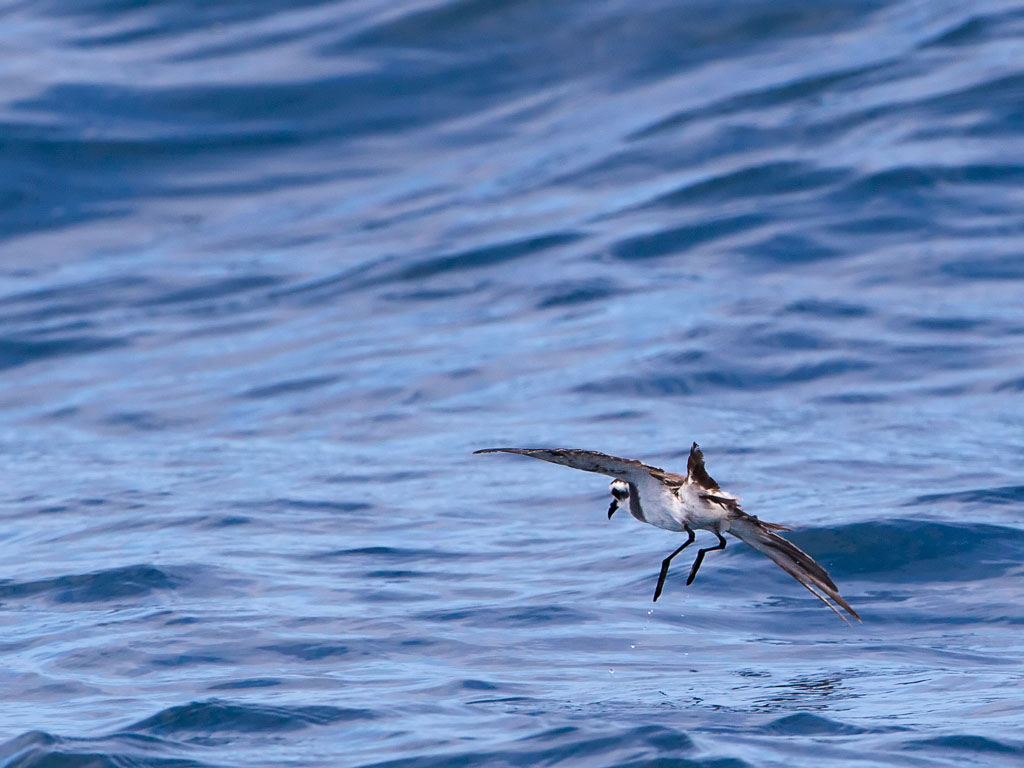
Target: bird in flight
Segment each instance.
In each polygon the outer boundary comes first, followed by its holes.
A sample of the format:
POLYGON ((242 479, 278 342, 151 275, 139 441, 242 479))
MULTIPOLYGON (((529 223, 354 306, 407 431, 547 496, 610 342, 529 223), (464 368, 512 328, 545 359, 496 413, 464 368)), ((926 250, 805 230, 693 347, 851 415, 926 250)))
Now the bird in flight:
POLYGON ((692 584, 707 552, 725 549, 727 542, 722 533, 730 533, 771 559, 845 621, 846 617, 837 609, 836 604, 858 621, 859 616, 840 594, 826 570, 809 555, 776 532, 792 530, 784 526, 763 521, 742 511, 738 497, 721 489, 705 468, 703 452, 694 442, 689 455, 686 477, 630 459, 621 458, 594 451, 571 449, 494 448, 478 450, 475 454, 503 452, 528 456, 553 463, 613 477, 610 488, 613 499, 608 511, 609 520, 619 507, 627 508, 635 519, 667 530, 687 533, 687 540, 663 560, 653 600, 657 601, 662 592, 672 559, 695 541, 694 529, 711 531, 719 539, 716 546, 699 549, 686 583, 692 584))

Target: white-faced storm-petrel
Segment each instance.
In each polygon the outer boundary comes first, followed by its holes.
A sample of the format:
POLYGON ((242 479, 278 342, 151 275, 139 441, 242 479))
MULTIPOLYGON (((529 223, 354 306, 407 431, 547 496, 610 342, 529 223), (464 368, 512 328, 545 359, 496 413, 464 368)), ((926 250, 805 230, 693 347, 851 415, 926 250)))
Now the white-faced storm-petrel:
POLYGON ((632 516, 641 521, 667 530, 687 533, 688 539, 663 561, 654 595, 655 602, 661 595, 671 560, 695 540, 694 529, 703 529, 716 534, 719 544, 699 550, 686 583, 690 585, 694 580, 706 554, 726 547, 727 542, 722 533, 730 533, 771 559, 837 614, 846 621, 832 601, 859 621, 859 615, 842 597, 826 571, 808 554, 774 531, 792 530, 784 526, 759 520, 741 509, 738 497, 722 490, 705 470, 703 453, 695 442, 689 456, 686 477, 634 460, 615 457, 599 452, 575 449, 545 449, 499 448, 477 450, 476 454, 498 452, 519 454, 614 478, 610 488, 613 500, 607 514, 609 519, 620 506, 627 506, 632 516))

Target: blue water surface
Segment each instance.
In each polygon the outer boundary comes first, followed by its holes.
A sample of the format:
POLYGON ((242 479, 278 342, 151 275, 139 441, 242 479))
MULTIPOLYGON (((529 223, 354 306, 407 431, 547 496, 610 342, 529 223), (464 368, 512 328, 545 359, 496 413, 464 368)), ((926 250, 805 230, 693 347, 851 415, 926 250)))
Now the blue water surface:
POLYGON ((0 548, 0 764, 13 767, 402 766, 714 767, 773 766, 1020 766, 1024 758, 1024 3, 1018 1, 570 0, 245 0, 0 0, 0 548), (865 621, 848 627, 769 561, 734 539, 686 588, 687 556, 677 561, 660 602, 650 602, 659 565, 681 537, 607 512, 607 480, 521 457, 470 453, 494 445, 589 447, 683 471, 691 441, 702 443, 712 475, 761 518, 794 526, 791 538, 824 564, 865 621))

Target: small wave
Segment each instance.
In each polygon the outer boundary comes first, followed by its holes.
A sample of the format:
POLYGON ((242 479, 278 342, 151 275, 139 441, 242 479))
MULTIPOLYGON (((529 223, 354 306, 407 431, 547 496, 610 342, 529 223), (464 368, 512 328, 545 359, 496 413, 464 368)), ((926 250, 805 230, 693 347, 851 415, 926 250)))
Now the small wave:
POLYGON ((991 505, 1016 504, 1024 502, 1024 484, 1015 486, 1002 486, 944 493, 920 495, 906 504, 910 506, 944 504, 948 502, 969 505, 991 505))
POLYGON ((922 44, 921 48, 936 47, 958 47, 982 42, 998 34, 998 30, 1001 19, 999 14, 980 14, 969 16, 950 29, 946 30, 932 40, 922 44))
POLYGON ((320 643, 298 642, 296 643, 283 643, 262 647, 262 649, 308 661, 315 661, 330 657, 349 655, 350 650, 347 646, 333 643, 320 643))
POLYGON ((210 768, 209 764, 189 759, 162 756, 154 753, 174 747, 151 737, 132 734, 120 734, 92 739, 65 739, 40 731, 32 731, 20 735, 0 746, 0 761, 7 768, 124 768, 129 765, 135 768, 210 768))
POLYGON ((823 231, 846 238, 852 235, 863 238, 870 237, 881 237, 891 240, 900 235, 907 236, 934 229, 935 223, 925 217, 905 214, 869 214, 861 216, 852 215, 843 221, 828 223, 823 231))
POLYGON ((258 289, 266 289, 280 285, 283 281, 279 277, 267 275, 247 275, 249 276, 206 280, 182 288, 176 287, 145 300, 143 305, 178 304, 200 302, 223 299, 258 289))
POLYGON ((42 595, 60 603, 79 603, 98 602, 112 599, 144 596, 160 590, 174 590, 185 582, 184 578, 151 565, 142 564, 97 571, 92 573, 67 575, 46 579, 28 581, 0 580, 0 599, 14 599, 42 595))
POLYGON ((935 748, 947 752, 951 750, 961 754, 968 752, 978 753, 981 764, 985 764, 985 756, 993 757, 998 754, 1010 754, 1024 757, 1024 748, 1017 746, 1012 746, 996 740, 981 736, 966 734, 956 734, 945 736, 911 741, 904 743, 904 748, 908 750, 922 750, 935 748))
POLYGON ((456 552, 437 549, 422 549, 382 546, 367 546, 354 548, 333 550, 316 555, 315 559, 354 558, 371 558, 375 562, 384 561, 388 562, 413 560, 420 561, 446 561, 454 559, 469 557, 467 553, 456 552))
POLYGON ((589 620, 587 614, 560 605, 532 605, 526 606, 491 607, 478 607, 420 613, 419 618, 428 621, 445 623, 458 621, 461 625, 490 627, 513 626, 539 626, 580 625, 589 620))
POLYGON ((856 735, 868 733, 868 729, 843 723, 823 716, 803 712, 778 718, 761 727, 761 731, 769 734, 785 736, 816 735, 856 735))
POLYGON ((874 64, 840 71, 816 73, 729 96, 709 105, 703 105, 698 109, 687 109, 659 119, 654 123, 630 134, 626 139, 633 141, 654 137, 661 133, 677 129, 695 120, 706 120, 710 116, 723 116, 747 111, 790 101, 798 101, 816 98, 832 89, 880 71, 885 65, 874 64))
POLYGON ((134 410, 132 411, 118 411, 102 419, 103 424, 116 428, 123 428, 143 432, 158 431, 165 430, 181 423, 165 418, 154 411, 144 410, 134 410))
POLYGON ((42 731, 29 731, 14 738, 0 746, 0 755, 5 761, 33 750, 53 747, 62 741, 58 737, 42 731))
POLYGON ((318 388, 330 385, 339 379, 335 376, 318 376, 294 379, 287 379, 270 384, 252 388, 241 393, 240 397, 252 399, 260 399, 276 397, 318 388))
MULTIPOLYGON (((88 353, 129 344, 132 339, 124 330, 138 322, 141 311, 147 319, 166 314, 228 314, 236 320, 241 311, 262 306, 271 299, 272 290, 285 280, 278 275, 258 274, 227 278, 214 274, 200 277, 186 283, 180 280, 158 280, 136 276, 68 281, 40 289, 19 293, 0 299, 12 322, 20 324, 27 330, 0 340, 0 368, 62 355, 88 353), (122 335, 100 336, 86 333, 97 323, 121 329, 122 335), (54 326, 55 320, 64 320, 60 326, 54 326)), ((204 323, 200 329, 190 329, 187 333, 209 333, 211 326, 204 323)), ((230 331, 239 327, 236 321, 226 327, 230 331)))
POLYGON ((849 176, 847 171, 840 169, 820 169, 797 162, 770 162, 726 172, 694 183, 689 183, 652 201, 649 206, 705 205, 739 199, 762 196, 773 199, 783 195, 822 190, 835 185, 849 176))
POLYGON ((574 306, 607 299, 616 292, 604 282, 584 281, 579 283, 561 284, 550 290, 546 290, 544 296, 537 301, 536 305, 537 309, 544 309, 574 306))
POLYGON ((1003 256, 980 256, 970 259, 957 259, 948 262, 941 267, 941 271, 946 275, 957 280, 999 281, 1024 279, 1024 264, 1017 254, 1003 256))
POLYGON ((55 318, 73 317, 93 314, 117 306, 122 306, 135 300, 151 287, 150 281, 136 276, 111 276, 98 279, 73 281, 57 285, 11 294, 0 299, 0 306, 4 307, 6 319, 20 322, 44 320, 51 321, 55 318))
POLYGON ((693 224, 633 237, 618 242, 612 248, 612 254, 619 259, 631 261, 653 258, 684 252, 693 246, 712 242, 736 234, 754 229, 766 222, 768 218, 760 214, 742 214, 706 220, 693 224))
POLYGON ((1014 392, 1024 392, 1024 377, 1021 377, 1008 380, 999 384, 995 388, 995 390, 1001 392, 1009 391, 1014 392))
POLYGON ((230 503, 232 507, 249 510, 260 509, 276 512, 283 510, 339 512, 358 512, 373 508, 370 504, 362 502, 345 502, 309 499, 279 498, 268 501, 255 500, 251 501, 235 501, 230 503))
POLYGON ((779 365, 767 364, 760 366, 718 363, 697 368, 692 364, 678 366, 667 360, 664 366, 654 364, 652 372, 626 376, 618 376, 579 385, 574 390, 581 393, 639 397, 655 397, 671 395, 705 394, 714 390, 748 391, 764 391, 829 379, 869 370, 873 367, 868 361, 836 357, 813 362, 779 365))
POLYGON ((282 681, 275 678, 249 678, 244 680, 232 681, 208 686, 208 690, 241 690, 253 688, 262 688, 280 685, 282 681))
POLYGON ((127 339, 81 335, 56 338, 35 339, 11 337, 0 339, 0 369, 14 367, 52 358, 91 353, 128 345, 127 339))
POLYGON ((553 232, 470 247, 438 256, 434 255, 418 259, 410 257, 402 260, 385 258, 346 269, 340 273, 297 284, 277 293, 280 297, 299 298, 305 301, 332 301, 340 295, 366 291, 371 288, 413 286, 412 292, 404 290, 389 296, 396 299, 421 301, 448 300, 467 291, 457 286, 434 284, 431 279, 437 277, 451 278, 467 271, 510 263, 580 241, 584 236, 575 232, 553 232))
POLYGON ((810 315, 820 319, 837 319, 842 320, 858 317, 865 317, 871 314, 869 308, 863 305, 837 300, 814 299, 803 299, 787 304, 782 311, 788 314, 802 315, 810 315))
POLYGON ((826 566, 834 576, 890 582, 963 581, 997 578, 1017 567, 1024 558, 1024 531, 1009 527, 980 524, 951 524, 905 519, 882 522, 868 522, 793 532, 786 535, 826 566))
POLYGON ((362 768, 449 768, 456 765, 507 765, 530 766, 572 764, 577 765, 615 765, 621 768, 745 768, 751 764, 738 758, 701 757, 697 746, 687 734, 664 726, 644 725, 627 730, 607 728, 600 732, 573 727, 561 727, 503 744, 494 750, 457 753, 453 755, 428 755, 375 763, 362 768))
POLYGON ((508 262, 546 250, 578 241, 583 236, 576 233, 555 233, 547 235, 533 237, 469 249, 449 255, 424 260, 402 268, 393 275, 394 280, 420 280, 444 273, 481 267, 508 262))
POLYGON ((806 234, 781 234, 777 233, 743 247, 741 251, 747 254, 751 260, 766 260, 784 264, 801 264, 839 257, 842 252, 826 244, 816 237, 806 234))
POLYGON ((315 725, 321 725, 358 720, 374 719, 375 714, 367 709, 351 709, 328 706, 275 706, 252 704, 238 704, 214 699, 169 708, 124 729, 129 732, 144 732, 163 735, 178 735, 192 733, 293 731, 315 725))

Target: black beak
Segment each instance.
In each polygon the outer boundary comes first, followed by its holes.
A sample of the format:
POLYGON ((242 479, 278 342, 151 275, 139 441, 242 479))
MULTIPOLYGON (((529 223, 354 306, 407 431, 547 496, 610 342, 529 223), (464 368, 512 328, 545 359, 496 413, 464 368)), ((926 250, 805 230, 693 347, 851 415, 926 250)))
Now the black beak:
POLYGON ((617 511, 619 504, 618 499, 613 499, 609 508, 608 513, 608 519, 610 520, 615 512, 617 511))

